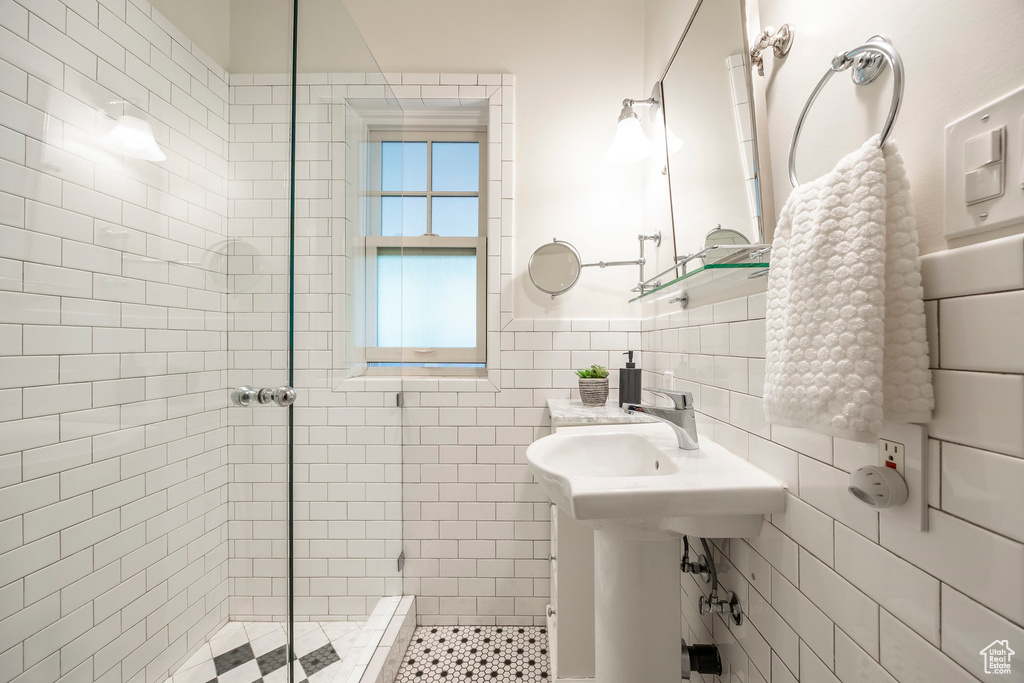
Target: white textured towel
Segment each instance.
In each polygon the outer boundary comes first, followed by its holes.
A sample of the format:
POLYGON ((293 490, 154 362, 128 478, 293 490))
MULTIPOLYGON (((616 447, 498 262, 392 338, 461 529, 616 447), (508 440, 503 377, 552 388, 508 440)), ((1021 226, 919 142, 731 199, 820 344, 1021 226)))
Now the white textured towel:
POLYGON ((784 206, 774 237, 767 301, 767 347, 764 403, 766 418, 773 423, 806 428, 839 437, 869 442, 877 439, 884 421, 927 423, 934 408, 915 221, 905 168, 895 142, 889 139, 881 150, 876 135, 824 176, 795 188, 784 206))

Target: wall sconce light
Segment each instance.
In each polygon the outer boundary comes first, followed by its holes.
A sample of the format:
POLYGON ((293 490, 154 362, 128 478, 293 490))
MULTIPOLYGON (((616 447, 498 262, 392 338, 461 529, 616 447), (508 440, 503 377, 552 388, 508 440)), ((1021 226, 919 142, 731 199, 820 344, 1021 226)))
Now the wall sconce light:
POLYGON ((651 155, 658 145, 652 144, 643 131, 639 117, 634 108, 641 105, 650 107, 649 113, 651 120, 655 122, 657 138, 664 139, 669 156, 673 154, 683 147, 682 141, 667 128, 663 119, 658 116, 661 105, 659 97, 661 90, 661 82, 655 84, 651 97, 643 100, 624 99, 616 130, 611 146, 606 153, 606 158, 614 163, 625 164, 641 161, 651 155))
POLYGON ((606 158, 613 163, 626 164, 640 161, 647 157, 654 151, 654 147, 643 132, 639 117, 633 107, 637 105, 646 105, 653 106, 658 104, 656 98, 652 97, 645 100, 624 99, 614 138, 606 153, 606 158))
MULTIPOLYGON (((156 141, 151 124, 142 118, 122 113, 115 121, 115 125, 102 138, 103 143, 115 151, 131 157, 153 161, 164 161, 168 158, 156 141)), ((120 100, 113 100, 110 105, 124 105, 126 109, 132 101, 120 100)))
POLYGON ((113 149, 123 154, 141 159, 153 161, 164 161, 168 158, 157 143, 151 126, 146 120, 130 115, 123 115, 118 117, 114 126, 103 138, 104 143, 113 149))

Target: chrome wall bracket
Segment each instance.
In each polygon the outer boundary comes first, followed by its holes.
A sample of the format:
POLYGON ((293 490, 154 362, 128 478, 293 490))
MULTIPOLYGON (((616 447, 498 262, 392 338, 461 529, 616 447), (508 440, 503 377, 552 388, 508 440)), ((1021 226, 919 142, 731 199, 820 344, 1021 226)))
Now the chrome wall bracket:
POLYGON ((688 306, 689 302, 689 296, 687 292, 683 292, 680 296, 673 298, 668 301, 669 304, 678 303, 680 304, 681 309, 685 310, 688 306))
POLYGON ((250 386, 246 385, 237 388, 231 392, 231 398, 232 402, 239 406, 244 407, 250 406, 257 397, 257 391, 250 386))
POLYGON ((794 38, 794 30, 788 23, 783 25, 777 30, 770 26, 766 26, 750 50, 751 65, 756 66, 760 76, 764 76, 763 52, 770 47, 776 59, 780 59, 786 57, 791 49, 794 38))
MULTIPOLYGON (((877 52, 864 52, 854 57, 851 72, 851 78, 856 85, 867 85, 873 83, 884 71, 887 63, 884 56, 877 52)), ((887 35, 877 34, 868 39, 867 43, 876 42, 883 42, 891 45, 892 41, 887 35)))
POLYGON ((660 284, 660 280, 653 283, 646 283, 644 276, 644 265, 646 264, 644 244, 648 241, 653 242, 655 247, 660 247, 662 238, 660 231, 649 235, 639 234, 638 237, 640 250, 639 267, 639 281, 638 286, 641 292, 657 288, 660 284))
POLYGON ((639 258, 634 260, 622 261, 600 261, 593 263, 585 263, 581 264, 581 268, 592 267, 597 267, 603 269, 608 267, 625 266, 630 266, 635 265, 639 267, 639 276, 640 282, 633 291, 647 291, 660 286, 660 281, 652 283, 644 280, 644 266, 646 265, 645 248, 645 242, 653 242, 656 248, 661 245, 662 237, 660 231, 655 233, 647 235, 643 234, 638 234, 639 251, 639 258))
POLYGON ((641 242, 646 241, 653 241, 656 247, 660 246, 662 238, 660 231, 650 235, 644 235, 642 234, 638 235, 638 238, 641 242))

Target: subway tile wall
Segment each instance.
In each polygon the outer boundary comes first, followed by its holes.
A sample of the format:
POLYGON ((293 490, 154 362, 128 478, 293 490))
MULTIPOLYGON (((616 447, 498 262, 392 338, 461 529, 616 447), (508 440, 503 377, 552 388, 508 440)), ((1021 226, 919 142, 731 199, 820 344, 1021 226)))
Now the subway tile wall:
POLYGON ((405 435, 403 485, 406 554, 405 593, 417 595, 417 614, 421 624, 545 624, 544 610, 550 596, 550 530, 548 501, 529 471, 525 455, 527 445, 551 431, 545 402, 550 398, 578 398, 577 378, 572 369, 598 363, 611 369, 612 397, 617 389, 617 368, 624 367, 623 350, 640 346, 640 320, 594 320, 514 319, 500 334, 501 390, 480 380, 406 380, 405 435))
MULTIPOLYGON (((547 586, 537 566, 515 568, 515 560, 547 556, 546 546, 534 548, 536 531, 524 526, 537 495, 525 467, 523 449, 544 425, 543 406, 546 393, 569 396, 571 349, 591 351, 589 331, 554 343, 555 330, 573 333, 570 321, 541 324, 513 319, 510 294, 514 147, 514 78, 507 74, 331 74, 302 74, 297 90, 296 386, 301 392, 295 411, 296 614, 303 619, 360 619, 386 594, 426 591, 418 611, 423 622, 532 623, 541 613, 547 586), (360 242, 351 235, 367 234, 358 214, 358 144, 366 135, 360 107, 345 102, 385 97, 385 81, 407 109, 458 104, 483 106, 488 129, 488 377, 456 379, 352 378, 353 314, 360 242), (418 535, 406 543, 405 581, 396 563, 411 530, 418 535), (528 390, 498 402, 496 386, 528 390), (421 535, 432 521, 436 537, 423 548, 421 535), (405 409, 395 407, 398 390, 405 391, 405 409), (517 417, 516 406, 536 408, 517 417), (403 468, 415 452, 416 466, 403 468), (533 370, 535 352, 543 369, 533 370)), ((231 75, 231 159, 230 230, 238 256, 228 263, 235 285, 229 304, 231 385, 275 386, 287 380, 287 205, 276 200, 286 196, 287 130, 278 126, 287 120, 287 80, 276 75, 231 75)), ((231 610, 232 618, 281 618, 285 615, 286 415, 282 410, 230 410, 231 610)), ((640 342, 638 321, 609 336, 613 322, 579 323, 608 336, 595 340, 595 360, 609 364, 608 343, 640 342)))
MULTIPOLYGON (((571 397, 577 384, 572 368, 598 363, 616 369, 624 364, 623 350, 640 347, 639 320, 525 320, 512 317, 512 266, 514 77, 506 74, 385 74, 394 95, 412 111, 437 101, 487 105, 489 155, 488 258, 488 378, 349 378, 354 359, 338 352, 352 344, 352 256, 360 245, 345 237, 358 219, 352 208, 354 146, 364 137, 358 109, 341 105, 348 97, 381 97, 385 91, 378 74, 308 74, 301 76, 297 91, 296 387, 301 390, 295 413, 296 503, 296 612, 300 619, 357 619, 368 614, 381 596, 403 592, 417 595, 419 623, 541 624, 549 593, 547 504, 525 465, 525 447, 548 432, 546 399, 571 397), (395 392, 404 391, 405 409, 395 407, 395 392), (405 575, 398 573, 396 560, 405 551, 405 575)), ((289 158, 279 127, 287 81, 276 75, 231 75, 231 159, 230 230, 237 255, 228 262, 234 285, 229 303, 230 385, 274 386, 286 380, 287 207, 280 202, 286 177, 277 171, 289 158)), ((281 618, 285 613, 285 412, 271 409, 230 410, 231 618, 281 618)))
POLYGON ((228 618, 227 309, 225 258, 228 233, 228 75, 145 2, 120 0, 2 2, 0 10, 0 370, 0 681, 160 681, 228 618), (168 158, 157 164, 114 154, 100 140, 121 113, 145 117, 168 158))
MULTIPOLYGON (((848 472, 877 460, 876 447, 765 423, 760 399, 764 368, 764 293, 695 310, 644 318, 642 335, 647 383, 665 382, 663 372, 673 371, 676 387, 694 392, 701 431, 788 484, 787 509, 766 519, 759 538, 715 542, 723 586, 739 594, 747 616, 741 627, 697 612, 697 600, 708 586, 686 575, 682 579, 682 619, 689 642, 717 642, 729 669, 722 680, 827 682, 832 681, 965 681, 985 679, 981 650, 996 639, 1024 644, 1024 538, 1019 491, 1024 487, 1024 370, 1019 362, 1024 344, 1024 235, 926 256, 922 264, 937 406, 929 431, 929 532, 916 532, 854 500, 845 490, 848 472)), ((1008 679, 1024 680, 1019 666, 1008 679)))

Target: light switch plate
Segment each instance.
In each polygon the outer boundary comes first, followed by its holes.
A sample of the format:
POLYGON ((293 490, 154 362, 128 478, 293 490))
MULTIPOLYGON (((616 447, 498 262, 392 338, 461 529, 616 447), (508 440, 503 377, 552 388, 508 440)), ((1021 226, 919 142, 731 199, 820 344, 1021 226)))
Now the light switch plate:
POLYGON ((902 506, 879 510, 879 514, 891 517, 898 522, 916 530, 928 531, 928 447, 927 426, 918 424, 884 422, 880 439, 900 444, 904 447, 903 460, 903 474, 908 490, 908 499, 902 506))
POLYGON ((956 238, 1024 222, 1024 190, 1018 181, 1022 176, 1022 160, 1024 156, 1024 144, 1021 119, 1024 115, 1024 86, 948 125, 945 130, 945 237, 956 238), (968 205, 966 197, 967 185, 965 174, 973 169, 967 168, 967 142, 1004 127, 1002 152, 1003 168, 1002 179, 1005 189, 1000 195, 968 205))

